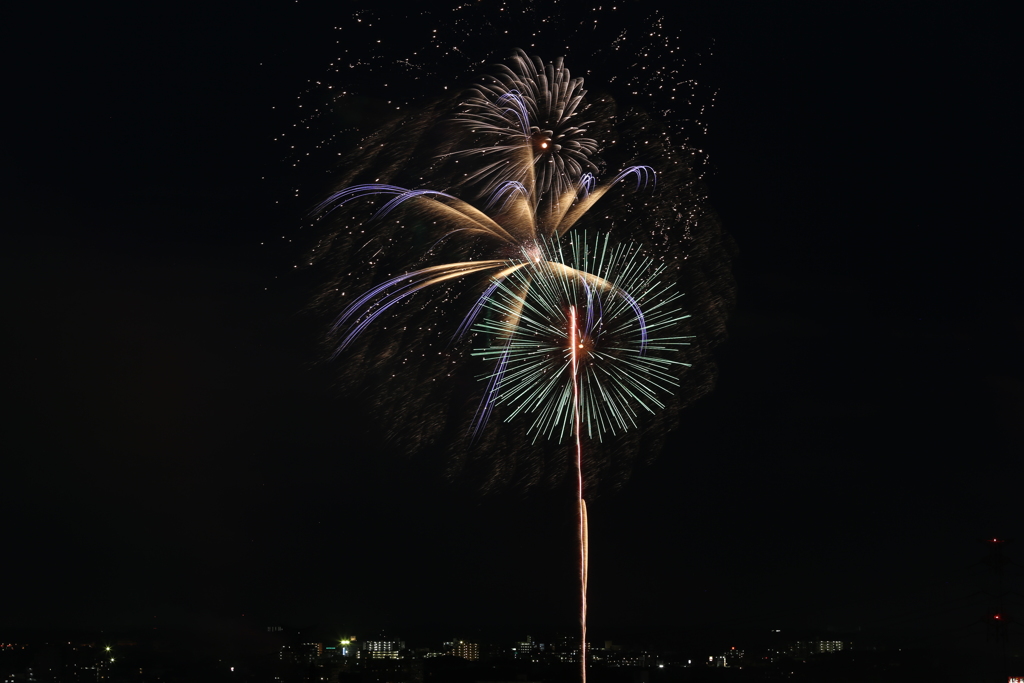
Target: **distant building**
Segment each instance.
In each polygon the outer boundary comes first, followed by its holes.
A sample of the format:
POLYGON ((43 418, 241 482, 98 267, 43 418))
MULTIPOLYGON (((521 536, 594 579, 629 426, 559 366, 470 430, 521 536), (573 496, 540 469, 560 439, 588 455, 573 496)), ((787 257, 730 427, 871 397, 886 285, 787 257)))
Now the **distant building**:
POLYGON ((517 642, 515 648, 513 648, 513 657, 516 659, 521 659, 530 660, 536 646, 530 635, 527 635, 525 641, 517 642))
POLYGON ((844 643, 843 641, 819 640, 817 641, 798 641, 792 644, 789 648, 789 654, 793 657, 798 659, 804 657, 825 653, 830 653, 839 652, 849 647, 850 643, 844 643))
POLYGON ((709 658, 709 666, 718 667, 735 667, 740 666, 745 657, 745 651, 732 646, 729 650, 718 656, 709 658))
POLYGON ((308 642, 295 645, 285 645, 280 648, 278 656, 280 660, 300 664, 312 664, 318 661, 320 657, 324 654, 324 648, 323 643, 315 642, 308 642))
POLYGON ((646 667, 652 664, 653 660, 650 654, 644 651, 623 651, 619 650, 605 652, 605 661, 607 666, 613 668, 619 668, 646 667))
POLYGON ((479 644, 467 642, 462 640, 454 640, 444 644, 446 654, 471 661, 476 661, 480 659, 480 649, 479 644))
POLYGON ((396 640, 376 640, 372 641, 363 641, 360 647, 360 656, 375 659, 395 659, 399 658, 401 651, 405 649, 405 645, 404 641, 396 640))

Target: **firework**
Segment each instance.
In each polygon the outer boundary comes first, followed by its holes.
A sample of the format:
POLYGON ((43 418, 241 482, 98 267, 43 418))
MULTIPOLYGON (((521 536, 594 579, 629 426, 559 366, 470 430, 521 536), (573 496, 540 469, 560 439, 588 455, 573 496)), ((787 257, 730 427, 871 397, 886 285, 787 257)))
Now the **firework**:
POLYGON ((598 141, 586 135, 586 127, 596 122, 580 120, 587 107, 582 78, 572 78, 560 58, 545 65, 540 58, 517 50, 511 60, 511 66, 498 65, 496 75, 491 75, 470 92, 458 117, 473 136, 481 141, 481 146, 455 152, 457 156, 475 155, 480 159, 479 167, 467 177, 466 182, 480 181, 491 190, 511 181, 535 187, 533 199, 538 203, 547 198, 552 205, 587 172, 598 172, 598 167, 589 159, 598 149, 598 141))
POLYGON ((533 417, 528 432, 561 441, 573 433, 574 411, 579 413, 586 437, 600 440, 606 433, 616 434, 637 426, 638 412, 665 408, 659 396, 670 394, 677 387, 676 367, 689 365, 670 356, 689 344, 689 338, 673 332, 688 316, 678 311, 682 294, 663 281, 664 266, 643 256, 635 246, 611 244, 608 234, 591 242, 583 234, 572 239, 565 248, 560 240, 543 243, 540 255, 525 254, 503 280, 495 280, 482 298, 487 314, 475 327, 490 344, 473 352, 494 364, 477 421, 478 430, 495 405, 507 405, 506 422, 524 414, 533 417), (570 309, 579 315, 576 324, 570 324, 570 309), (579 411, 572 410, 577 394, 579 411), (579 387, 566 380, 571 376, 579 387))
MULTIPOLYGON (((640 256, 634 247, 610 247, 607 235, 591 245, 583 232, 564 250, 559 239, 596 199, 597 192, 575 198, 581 210, 568 209, 554 222, 538 224, 531 200, 521 187, 511 186, 509 196, 493 198, 510 217, 507 228, 465 202, 445 193, 376 185, 346 189, 330 200, 340 202, 369 193, 393 197, 374 214, 380 218, 407 200, 426 202, 426 210, 446 219, 449 235, 461 232, 483 235, 495 241, 521 245, 521 257, 440 264, 396 277, 368 291, 349 305, 335 323, 349 328, 337 350, 341 350, 387 309, 422 288, 475 273, 497 270, 487 288, 463 320, 459 334, 470 328, 481 312, 488 313, 475 329, 494 343, 476 354, 496 363, 473 427, 477 435, 497 402, 514 405, 508 420, 525 411, 537 414, 530 430, 560 439, 570 431, 575 435, 580 582, 581 680, 587 680, 586 628, 588 552, 586 503, 583 494, 582 424, 590 437, 634 427, 637 407, 653 412, 653 406, 663 407, 656 394, 670 390, 675 381, 671 368, 686 363, 661 356, 687 344, 686 337, 664 334, 687 317, 677 312, 678 294, 659 281, 664 267, 640 256)), ((644 178, 644 168, 627 171, 644 178)), ((612 184, 627 176, 621 173, 612 184)))
POLYGON ((688 364, 665 355, 677 353, 691 338, 671 332, 687 317, 678 310, 682 295, 662 280, 664 267, 645 257, 633 246, 611 246, 607 235, 590 243, 584 233, 571 240, 566 250, 558 240, 543 243, 540 254, 524 254, 519 267, 500 280, 496 278, 482 299, 486 314, 475 329, 491 343, 474 353, 494 363, 495 370, 487 377, 487 388, 475 423, 478 431, 496 403, 510 406, 506 421, 525 413, 534 416, 529 431, 559 440, 570 434, 574 437, 580 584, 580 679, 586 681, 586 648, 588 549, 587 517, 583 486, 583 435, 600 439, 603 433, 622 431, 636 425, 637 411, 664 407, 657 395, 670 393, 677 383, 673 369, 688 364))
MULTIPOLYGON (((672 393, 656 390, 656 403, 645 398, 634 414, 625 414, 628 431, 617 424, 590 441, 586 454, 588 497, 624 486, 636 462, 658 454, 681 409, 710 390, 716 369, 709 351, 721 341, 732 295, 726 243, 699 181, 700 156, 671 125, 663 106, 657 120, 635 106, 618 105, 608 93, 593 98, 558 60, 547 63, 516 50, 515 57, 473 86, 412 107, 406 98, 434 78, 438 91, 468 69, 474 74, 494 58, 406 72, 402 64, 363 82, 387 83, 396 111, 342 157, 336 188, 315 212, 323 236, 308 261, 334 270, 314 304, 333 319, 324 355, 347 359, 333 367, 370 404, 388 451, 442 458, 448 475, 486 490, 558 486, 571 471, 566 441, 543 439, 531 419, 506 421, 512 404, 480 401, 479 362, 465 362, 470 350, 481 346, 480 331, 473 331, 474 315, 494 316, 485 306, 487 292, 503 297, 495 286, 559 240, 565 249, 580 230, 610 232, 613 241, 636 243, 685 292, 692 319, 680 324, 680 332, 696 336, 681 358, 694 365, 664 367, 678 385, 672 393), (546 178, 526 132, 536 127, 587 145, 576 167, 563 162, 563 174, 546 178), (566 107, 556 120, 540 104, 548 93, 559 93, 566 107), (408 92, 394 89, 402 74, 413 76, 408 92), (644 191, 623 191, 622 182, 644 191), (617 176, 605 169, 627 168, 617 176), (481 410, 495 419, 482 421, 481 410)), ((343 93, 330 105, 334 112, 360 110, 365 100, 343 93)), ((658 67, 653 92, 677 93, 658 67)), ((611 71, 615 84, 636 91, 636 79, 611 71)), ((333 114, 323 107, 306 125, 326 125, 333 114)), ((617 62, 598 59, 589 64, 604 74, 617 62)), ((571 144, 555 151, 568 159, 571 144)), ((651 65, 633 75, 652 76, 651 65)), ((322 149, 338 157, 326 138, 322 149)))
MULTIPOLYGON (((653 178, 653 169, 635 165, 623 171, 610 181, 595 188, 593 177, 587 174, 572 188, 564 193, 559 210, 540 214, 536 211, 535 192, 518 182, 512 181, 503 184, 492 195, 487 207, 495 209, 493 217, 453 195, 434 190, 412 190, 384 184, 359 185, 336 192, 317 207, 317 212, 329 212, 355 199, 370 197, 391 197, 370 219, 383 218, 399 206, 409 203, 421 219, 442 225, 439 242, 455 236, 485 238, 494 254, 506 253, 511 248, 520 249, 526 257, 525 262, 514 258, 477 259, 439 264, 401 274, 373 287, 350 303, 337 318, 332 331, 341 337, 334 356, 346 347, 375 320, 400 301, 425 288, 477 273, 497 271, 492 277, 499 282, 540 258, 540 245, 546 240, 561 237, 612 187, 626 178, 635 177, 637 189, 653 178)), ((459 330, 466 331, 494 287, 490 287, 459 330)))
POLYGON ((708 389, 711 373, 682 373, 690 365, 677 357, 691 343, 674 280, 697 292, 701 317, 712 308, 696 358, 704 356, 721 332, 724 271, 716 271, 722 249, 715 221, 703 208, 704 193, 692 171, 694 150, 674 144, 667 130, 638 110, 617 111, 610 97, 588 104, 582 79, 572 78, 560 59, 547 64, 518 50, 510 63, 474 89, 395 119, 364 140, 355 154, 345 184, 317 207, 317 216, 347 223, 356 207, 375 202, 373 215, 335 233, 346 264, 363 263, 332 284, 323 301, 343 301, 332 328, 333 356, 359 342, 349 365, 369 377, 374 392, 387 381, 389 396, 379 405, 391 431, 404 429, 422 444, 442 443, 456 459, 468 453, 494 468, 486 488, 520 470, 534 483, 546 467, 557 471, 550 484, 575 471, 578 522, 581 679, 586 680, 588 542, 583 439, 588 436, 587 478, 615 462, 614 483, 622 485, 634 454, 657 451, 659 446, 639 439, 663 436, 676 410, 708 389), (442 364, 410 357, 417 346, 429 347, 434 320, 468 308, 457 302, 476 277, 481 289, 456 327, 455 339, 473 338, 477 358, 493 365, 465 442, 450 448, 454 424, 465 430, 457 403, 472 395, 456 360, 466 341, 439 353, 442 364), (665 170, 669 191, 602 202, 600 215, 590 209, 618 183, 633 178, 638 189, 654 185, 654 170, 635 162, 651 160, 665 170), (607 234, 591 241, 581 231, 589 223, 641 244, 614 243, 607 234), (431 307, 398 306, 427 288, 437 288, 431 307), (569 468, 567 448, 544 448, 543 442, 563 443, 571 434, 575 456, 569 468), (594 176, 609 165, 627 169, 600 185, 594 176), (502 419, 502 436, 485 427, 493 413, 502 419), (393 257, 402 247, 414 258, 403 265, 393 257), (682 264, 693 254, 700 263, 682 264))

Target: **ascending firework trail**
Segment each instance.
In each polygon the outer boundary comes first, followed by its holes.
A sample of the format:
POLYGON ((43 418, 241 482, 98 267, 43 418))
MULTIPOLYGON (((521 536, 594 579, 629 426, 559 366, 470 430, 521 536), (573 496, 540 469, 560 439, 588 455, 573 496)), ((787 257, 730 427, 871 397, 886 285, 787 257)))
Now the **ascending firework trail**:
POLYGON ((582 445, 580 425, 578 370, 579 351, 583 346, 577 333, 577 315, 575 305, 570 310, 570 351, 572 360, 571 367, 573 390, 573 415, 576 457, 575 461, 576 465, 579 524, 580 568, 580 622, 581 626, 580 653, 581 679, 585 683, 587 666, 587 643, 586 639, 587 617, 588 536, 586 506, 583 494, 582 457, 582 445))
POLYGON ((652 411, 661 404, 656 394, 669 392, 676 381, 670 370, 683 362, 663 356, 687 344, 687 339, 669 332, 685 317, 676 307, 681 296, 659 280, 660 269, 630 246, 610 249, 607 236, 590 243, 583 234, 567 250, 553 244, 488 290, 483 318, 476 325, 477 332, 491 344, 475 352, 495 365, 477 420, 485 420, 493 404, 506 405, 510 410, 507 420, 522 414, 532 414, 531 432, 559 439, 570 435, 574 443, 578 522, 581 638, 580 643, 581 676, 586 677, 586 647, 588 551, 587 515, 583 487, 583 435, 600 439, 604 432, 622 431, 635 423, 638 409, 652 411))

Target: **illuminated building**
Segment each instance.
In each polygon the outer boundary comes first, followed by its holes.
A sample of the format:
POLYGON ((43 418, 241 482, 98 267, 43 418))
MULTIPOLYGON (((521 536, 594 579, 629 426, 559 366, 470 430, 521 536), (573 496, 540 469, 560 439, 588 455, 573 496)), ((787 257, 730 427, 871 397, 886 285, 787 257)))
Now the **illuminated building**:
POLYGON ((302 643, 299 647, 299 656, 304 661, 312 662, 319 658, 323 655, 324 651, 323 643, 315 642, 317 643, 302 643))
POLYGON ((480 649, 478 644, 468 642, 461 640, 454 640, 444 644, 446 652, 446 654, 471 661, 475 661, 479 660, 479 655, 480 649))
POLYGON ((288 645, 282 646, 279 651, 278 656, 280 660, 297 663, 310 664, 315 663, 324 653, 323 643, 315 642, 308 642, 292 646, 288 645))
POLYGON ((392 640, 380 640, 376 641, 364 641, 360 647, 360 656, 375 659, 398 659, 401 651, 405 649, 405 645, 404 641, 392 640))
POLYGON ((745 651, 732 647, 721 655, 715 657, 709 658, 709 666, 720 667, 738 667, 745 657, 745 651))
POLYGON ((798 641, 789 647, 789 654, 796 658, 805 657, 818 654, 839 652, 849 647, 850 643, 841 641, 798 641))
POLYGON ((518 642, 513 650, 513 656, 517 659, 531 660, 531 655, 536 647, 530 635, 527 635, 525 641, 518 642))

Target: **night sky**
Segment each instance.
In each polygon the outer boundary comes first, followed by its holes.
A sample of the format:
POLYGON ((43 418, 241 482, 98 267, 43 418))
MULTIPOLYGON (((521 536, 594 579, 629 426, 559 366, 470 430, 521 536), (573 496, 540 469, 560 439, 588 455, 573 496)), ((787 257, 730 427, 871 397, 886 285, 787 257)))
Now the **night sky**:
MULTIPOLYGON (((326 319, 306 311, 323 273, 292 268, 315 237, 302 217, 323 187, 325 169, 297 172, 279 135, 305 116, 299 105, 310 81, 334 79, 373 98, 374 82, 347 82, 327 70, 355 16, 347 3, 229 3, 169 5, 21 6, 7 12, 2 260, 7 404, 0 490, 3 530, 1 627, 322 626, 358 631, 522 629, 522 633, 573 629, 573 504, 569 488, 479 495, 469 483, 446 480, 437 460, 389 450, 378 424, 319 356, 326 319)), ((661 12, 682 38, 711 109, 704 116, 709 198, 736 245, 737 306, 729 321, 729 340, 716 350, 719 385, 687 411, 654 464, 638 468, 620 491, 591 503, 590 631, 596 636, 704 628, 958 628, 982 617, 987 599, 961 599, 989 588, 984 537, 1016 538, 1006 552, 1021 559, 1024 425, 1024 285, 1020 267, 1021 53, 1010 19, 960 2, 828 5, 691 3, 661 12)), ((416 31, 444 15, 439 4, 427 19, 396 9, 380 64, 403 59, 416 31)), ((622 25, 638 36, 658 9, 658 2, 622 13, 622 25)), ((496 62, 527 41, 510 33, 485 40, 496 62)), ((407 98, 438 96, 436 74, 407 98)), ((555 3, 553 15, 584 12, 581 3, 555 3)), ((584 56, 569 54, 568 66, 582 73, 584 56)), ((452 88, 473 83, 464 73, 452 75, 452 88)))

